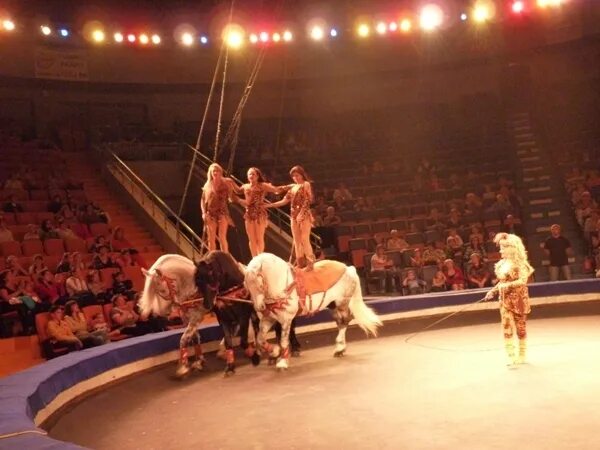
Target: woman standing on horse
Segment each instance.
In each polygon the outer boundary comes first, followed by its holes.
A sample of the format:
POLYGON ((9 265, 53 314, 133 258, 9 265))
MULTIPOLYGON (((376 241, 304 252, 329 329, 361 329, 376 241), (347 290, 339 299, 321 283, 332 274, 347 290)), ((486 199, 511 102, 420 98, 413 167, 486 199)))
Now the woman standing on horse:
POLYGON ((266 208, 265 197, 266 193, 278 193, 282 190, 275 187, 270 183, 266 182, 262 173, 257 167, 250 167, 247 172, 248 182, 240 187, 244 195, 244 200, 241 201, 245 208, 245 212, 244 217, 246 230, 249 241, 249 246, 252 257, 264 252, 265 248, 264 236, 268 221, 266 208))
POLYGON ((313 219, 310 206, 313 201, 313 195, 309 177, 305 171, 301 166, 294 166, 289 173, 295 183, 286 186, 287 193, 283 199, 277 202, 268 205, 265 207, 279 207, 284 205, 290 203, 291 226, 296 262, 299 267, 305 267, 309 270, 312 270, 315 258, 310 241, 310 235, 313 224, 313 219))
POLYGON ((209 166, 207 176, 207 180, 202 189, 201 205, 202 217, 203 221, 206 226, 209 250, 217 250, 216 240, 219 239, 219 246, 222 251, 228 252, 227 231, 228 227, 232 222, 229 213, 228 206, 228 202, 233 200, 233 191, 238 189, 233 180, 223 176, 223 169, 219 164, 214 163, 209 166))

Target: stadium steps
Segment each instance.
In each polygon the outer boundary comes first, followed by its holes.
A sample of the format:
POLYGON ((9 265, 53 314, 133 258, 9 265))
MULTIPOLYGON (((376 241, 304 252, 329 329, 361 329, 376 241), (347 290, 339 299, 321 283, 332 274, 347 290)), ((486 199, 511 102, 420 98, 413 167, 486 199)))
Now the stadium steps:
POLYGON ((125 236, 140 253, 149 266, 160 256, 165 253, 162 248, 153 237, 140 223, 124 202, 119 201, 105 184, 96 167, 88 159, 84 154, 71 154, 67 160, 68 169, 74 179, 82 181, 84 185, 84 191, 87 198, 95 203, 109 214, 112 228, 119 226, 125 230, 125 236))

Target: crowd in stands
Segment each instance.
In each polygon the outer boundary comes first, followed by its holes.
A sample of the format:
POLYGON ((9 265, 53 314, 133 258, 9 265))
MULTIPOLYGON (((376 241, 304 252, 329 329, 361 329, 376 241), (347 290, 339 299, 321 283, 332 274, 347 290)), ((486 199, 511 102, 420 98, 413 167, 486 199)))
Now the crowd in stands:
POLYGON ((53 356, 62 352, 103 344, 111 340, 162 330, 170 323, 182 323, 175 314, 168 323, 153 317, 141 317, 136 306, 139 290, 143 285, 142 267, 146 265, 139 252, 129 242, 123 229, 117 226, 112 227, 110 217, 97 205, 86 199, 81 183, 69 179, 60 153, 50 152, 39 157, 55 162, 51 169, 39 167, 36 171, 17 162, 5 164, 0 169, 0 337, 9 337, 16 333, 24 335, 38 333, 46 356, 53 356))

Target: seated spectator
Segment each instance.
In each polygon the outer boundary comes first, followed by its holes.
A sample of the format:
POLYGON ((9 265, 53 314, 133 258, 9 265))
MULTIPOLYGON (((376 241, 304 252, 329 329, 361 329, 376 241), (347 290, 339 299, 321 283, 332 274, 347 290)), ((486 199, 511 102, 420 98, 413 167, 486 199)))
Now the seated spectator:
POLYGON ((47 325, 47 333, 53 346, 66 346, 71 351, 75 351, 83 348, 83 344, 75 335, 72 331, 68 323, 64 319, 64 311, 62 306, 55 305, 50 308, 50 319, 47 325))
POLYGON ((62 283, 57 281, 55 276, 48 270, 44 270, 39 274, 37 283, 35 287, 35 290, 43 304, 45 304, 49 307, 55 305, 61 305, 65 303, 67 298, 65 289, 62 283))
POLYGON ((463 257, 465 262, 470 261, 473 254, 478 254, 480 259, 486 260, 486 255, 485 248, 481 239, 478 234, 473 234, 467 247, 465 248, 463 257))
POLYGON ((484 234, 481 226, 477 224, 473 224, 471 227, 469 236, 469 240, 470 242, 473 236, 477 236, 481 242, 484 242, 484 234))
POLYGON ((413 256, 410 257, 410 266, 416 268, 420 270, 425 264, 425 261, 422 255, 421 249, 419 248, 415 248, 414 251, 413 256))
POLYGON ((110 254, 107 246, 98 246, 98 253, 94 257, 90 266, 94 269, 99 270, 107 268, 114 268, 118 266, 113 260, 110 254))
POLYGON ((33 258, 33 261, 28 270, 28 273, 35 279, 44 271, 49 270, 44 261, 44 257, 40 254, 36 254, 33 258))
POLYGON ((135 310, 132 304, 128 302, 126 296, 117 293, 113 298, 113 307, 111 311, 111 320, 115 325, 115 329, 119 330, 120 333, 133 336, 138 336, 146 334, 153 331, 150 322, 140 320, 140 315, 135 310))
POLYGON ((95 223, 102 223, 103 221, 99 214, 98 214, 91 203, 86 205, 82 205, 80 208, 78 219, 82 223, 88 225, 88 226, 95 223))
POLYGON ((439 270, 438 270, 434 276, 432 280, 432 285, 430 291, 433 292, 443 292, 447 290, 446 283, 446 278, 443 271, 439 270))
POLYGON ((60 196, 58 195, 54 195, 52 199, 48 204, 47 210, 52 213, 54 214, 58 214, 61 210, 63 206, 63 202, 60 196))
MULTIPOLYGON (((15 312, 18 314, 21 321, 22 329, 24 334, 31 334, 33 325, 32 314, 24 301, 19 298, 21 291, 19 284, 15 275, 9 271, 0 272, 0 314, 15 312)), ((1 330, 3 335, 8 335, 7 330, 1 330)), ((0 320, 0 328, 3 324, 0 320)))
POLYGON ((375 252, 371 258, 370 265, 370 270, 372 274, 380 275, 381 283, 380 290, 384 292, 390 288, 396 276, 393 261, 389 256, 385 254, 385 247, 382 245, 378 245, 375 252))
POLYGON ((24 235, 23 240, 38 240, 40 237, 40 230, 38 226, 34 224, 28 224, 27 227, 27 231, 24 235))
POLYGON ((412 270, 408 270, 407 274, 402 283, 403 287, 409 295, 415 295, 424 293, 427 283, 423 280, 417 277, 416 271, 412 270))
POLYGON ((66 223, 64 218, 60 217, 57 219, 58 223, 58 229, 56 230, 60 238, 64 240, 75 239, 79 239, 78 235, 73 231, 68 223, 66 223))
MULTIPOLYGON (((322 195, 317 198, 317 200, 316 204, 314 208, 317 214, 320 215, 324 215, 328 206, 325 201, 325 199, 322 195)), ((119 228, 121 227, 116 227, 119 228)), ((116 228, 115 231, 116 233, 116 228)))
POLYGON ((446 257, 444 250, 439 250, 434 248, 434 243, 430 242, 427 243, 423 252, 422 257, 424 265, 436 265, 441 260, 443 261, 446 257))
POLYGON ((3 215, 0 215, 0 243, 5 242, 14 241, 14 237, 12 231, 7 227, 6 222, 6 221, 3 215))
POLYGON ((593 200, 589 191, 583 192, 579 201, 575 206, 575 213, 577 221, 581 227, 583 227, 586 219, 591 215, 593 211, 598 209, 597 203, 593 200))
POLYGON ((109 341, 109 337, 107 331, 97 330, 92 330, 91 326, 83 313, 80 309, 78 303, 74 300, 70 300, 65 304, 64 313, 64 319, 73 333, 82 343, 84 348, 87 348, 104 344, 109 341))
POLYGON ((399 231, 394 229, 390 231, 390 236, 388 239, 386 244, 387 250, 393 250, 402 251, 406 250, 410 247, 406 240, 402 236, 399 231))
POLYGON ((4 212, 11 213, 20 213, 24 211, 23 207, 22 206, 17 200, 16 196, 14 195, 10 195, 7 202, 3 205, 2 209, 4 212))
POLYGON ((72 299, 76 300, 81 306, 87 306, 98 303, 95 297, 90 290, 85 279, 77 272, 71 271, 65 282, 65 285, 68 296, 72 299))
POLYGON ((137 261, 133 258, 130 250, 128 249, 122 249, 119 256, 115 261, 118 266, 122 270, 126 267, 130 267, 138 265, 137 261))
POLYGON ((60 273, 68 273, 77 270, 73 268, 73 258, 71 253, 69 252, 65 252, 62 257, 57 266, 55 273, 59 274, 60 273))
POLYGON ((358 197, 354 205, 354 211, 359 212, 367 212, 371 210, 368 206, 366 202, 364 197, 358 197))
POLYGON ((313 227, 322 227, 324 226, 323 217, 317 212, 315 208, 311 208, 310 210, 313 218, 313 227))
POLYGON ((428 230, 432 230, 443 231, 446 227, 446 223, 444 222, 444 218, 437 208, 432 208, 427 219, 427 223, 426 228, 428 230))
POLYGON ((73 252, 72 254, 71 269, 75 271, 83 271, 87 269, 87 268, 83 260, 82 254, 79 252, 73 252))
POLYGON ((112 297, 112 292, 106 284, 101 279, 99 271, 95 270, 90 270, 86 278, 87 284, 90 291, 96 298, 98 302, 103 304, 109 301, 112 297))
POLYGON ((53 224, 51 220, 47 219, 48 220, 43 221, 40 228, 39 237, 42 241, 49 239, 59 239, 60 237, 53 224))
POLYGON ((341 222, 341 218, 337 215, 334 207, 330 205, 327 209, 326 215, 324 216, 323 221, 324 226, 332 226, 339 225, 341 222))
POLYGON ((491 287, 491 274, 487 267, 482 263, 482 258, 480 254, 475 252, 471 254, 470 259, 470 265, 467 272, 468 288, 478 288, 491 287))
MULTIPOLYGON (((97 236, 94 240, 93 244, 91 245, 89 249, 90 253, 94 253, 95 254, 99 253, 101 247, 104 247, 108 245, 105 236, 97 236)), ((122 248, 117 249, 113 248, 112 251, 120 251, 122 248)), ((125 248, 129 248, 127 247, 122 247, 125 248)))
POLYGON ((113 281, 112 290, 113 294, 121 294, 126 296, 131 301, 135 296, 135 292, 133 289, 133 284, 131 280, 127 279, 122 271, 118 271, 113 274, 113 281))
POLYGON ((488 211, 497 212, 499 217, 503 217, 512 212, 513 211, 513 207, 508 199, 502 194, 498 192, 495 202, 488 209, 488 211))
POLYGON ((28 271, 23 268, 19 261, 17 257, 13 255, 11 255, 6 258, 5 263, 5 270, 10 272, 16 277, 29 276, 28 271))
POLYGON ((350 201, 354 198, 353 197, 351 193, 347 188, 344 183, 339 183, 338 187, 333 191, 333 198, 336 203, 339 201, 344 202, 350 201))
POLYGON ((461 215, 458 209, 454 207, 450 209, 450 211, 448 220, 445 227, 450 228, 458 229, 461 228, 464 224, 461 215))
POLYGON ((448 236, 446 240, 446 257, 455 260, 461 260, 463 256, 463 248, 454 236, 448 236))
POLYGON ((592 211, 590 216, 585 220, 583 227, 584 236, 587 242, 591 242, 592 235, 597 235, 598 231, 600 231, 600 210, 596 209, 596 210, 592 211))
POLYGON ((446 285, 449 290, 463 290, 465 285, 464 281, 464 277, 462 271, 457 267, 452 259, 446 259, 444 262, 444 274, 446 278, 446 285))
POLYGON ((63 205, 58 214, 58 217, 62 218, 67 224, 77 222, 77 218, 76 214, 70 204, 67 203, 63 205))
POLYGON ((454 238, 454 239, 458 245, 462 247, 464 244, 462 237, 460 236, 455 228, 450 228, 448 231, 448 236, 454 238))

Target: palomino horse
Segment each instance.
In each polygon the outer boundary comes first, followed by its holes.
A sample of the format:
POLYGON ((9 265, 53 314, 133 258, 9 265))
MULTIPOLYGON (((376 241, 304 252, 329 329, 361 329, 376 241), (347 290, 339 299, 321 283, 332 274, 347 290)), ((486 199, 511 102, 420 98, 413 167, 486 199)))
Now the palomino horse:
MULTIPOLYGON (((169 254, 160 257, 147 271, 142 270, 146 278, 144 289, 139 301, 139 305, 143 315, 153 313, 160 316, 168 316, 173 307, 178 307, 187 321, 187 325, 180 339, 180 359, 176 374, 179 378, 187 375, 191 369, 202 370, 205 362, 201 346, 200 336, 198 329, 204 317, 213 307, 212 300, 202 297, 196 286, 197 268, 193 261, 179 255, 169 254), (193 342, 196 359, 191 366, 189 362, 188 348, 193 342)), ((227 313, 231 308, 229 304, 222 303, 223 312, 216 315, 226 336, 231 334, 230 330, 234 329, 237 315, 232 312, 227 313)), ((232 361, 228 361, 226 367, 226 373, 232 373, 235 367, 232 361)), ((248 328, 247 319, 245 323, 240 323, 240 327, 248 328)), ((253 310, 252 305, 247 304, 246 309, 253 310)), ((209 258, 209 253, 205 258, 209 258)))
POLYGON ((336 261, 320 261, 315 264, 313 270, 309 272, 291 267, 286 261, 272 254, 264 253, 252 259, 245 271, 245 284, 250 293, 256 310, 261 316, 259 332, 257 338, 258 345, 273 358, 279 357, 276 367, 281 370, 287 369, 289 364, 289 333, 292 320, 298 313, 310 315, 329 307, 338 326, 334 356, 343 356, 346 348, 346 329, 353 317, 359 326, 368 334, 377 335, 378 327, 383 324, 372 309, 365 305, 362 295, 360 281, 355 268, 336 261), (270 345, 265 337, 275 322, 279 322, 282 327, 282 335, 280 345, 270 345))

